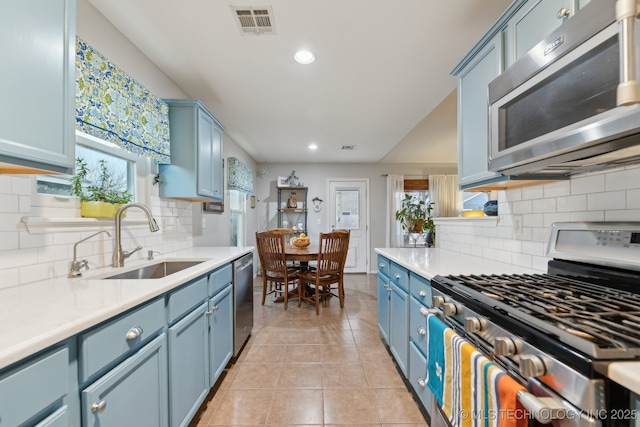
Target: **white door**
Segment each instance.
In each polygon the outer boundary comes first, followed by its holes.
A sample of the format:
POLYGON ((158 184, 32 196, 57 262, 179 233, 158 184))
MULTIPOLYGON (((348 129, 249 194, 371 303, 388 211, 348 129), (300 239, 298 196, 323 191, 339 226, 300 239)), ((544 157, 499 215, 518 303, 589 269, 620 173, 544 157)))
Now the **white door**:
POLYGON ((345 269, 345 273, 367 273, 369 252, 368 221, 368 180, 349 180, 329 179, 329 186, 330 193, 329 202, 329 224, 332 229, 349 229, 351 232, 349 248, 345 269))

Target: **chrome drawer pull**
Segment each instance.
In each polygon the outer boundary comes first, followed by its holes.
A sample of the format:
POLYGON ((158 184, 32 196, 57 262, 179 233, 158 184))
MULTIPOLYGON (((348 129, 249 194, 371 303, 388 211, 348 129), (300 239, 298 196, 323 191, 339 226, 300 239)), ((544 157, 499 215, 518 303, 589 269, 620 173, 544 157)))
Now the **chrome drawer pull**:
POLYGON ((417 328, 417 332, 422 336, 426 336, 426 332, 425 328, 420 326, 420 327, 417 328))
POLYGON ((564 19, 570 16, 571 14, 571 10, 566 8, 561 8, 557 13, 557 18, 560 19, 564 19))
POLYGON ((126 340, 134 340, 141 336, 142 332, 143 334, 143 329, 139 326, 134 326, 127 332, 125 336, 126 340))
POLYGON ((213 311, 217 311, 219 308, 219 306, 215 305, 217 306, 213 306, 212 309, 213 311))
POLYGON ((213 314, 213 311, 205 311, 205 315, 210 316, 213 314))
POLYGON ((380 267, 381 269, 385 267, 385 264, 384 263, 380 263, 379 265, 379 269, 380 267))
POLYGON ((427 294, 426 293, 424 290, 419 290, 418 293, 419 296, 422 297, 426 297, 427 294))
POLYGON ((100 414, 103 413, 106 408, 107 404, 105 400, 102 400, 101 402, 95 403, 91 406, 91 412, 100 414))
POLYGON ((395 274, 394 277, 397 281, 398 280, 402 277, 398 274, 395 274))
POLYGON ((417 382, 418 384, 421 388, 425 388, 426 386, 426 381, 422 378, 418 378, 417 382))

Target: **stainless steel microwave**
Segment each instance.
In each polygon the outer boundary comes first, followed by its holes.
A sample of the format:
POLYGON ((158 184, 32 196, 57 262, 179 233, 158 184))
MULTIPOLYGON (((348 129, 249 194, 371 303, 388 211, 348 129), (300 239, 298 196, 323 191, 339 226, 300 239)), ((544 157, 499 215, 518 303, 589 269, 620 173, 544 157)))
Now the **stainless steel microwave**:
POLYGON ((567 175, 640 161, 640 89, 638 73, 638 51, 640 44, 637 27, 636 0, 593 0, 489 84, 489 169, 508 175, 552 174, 567 175))

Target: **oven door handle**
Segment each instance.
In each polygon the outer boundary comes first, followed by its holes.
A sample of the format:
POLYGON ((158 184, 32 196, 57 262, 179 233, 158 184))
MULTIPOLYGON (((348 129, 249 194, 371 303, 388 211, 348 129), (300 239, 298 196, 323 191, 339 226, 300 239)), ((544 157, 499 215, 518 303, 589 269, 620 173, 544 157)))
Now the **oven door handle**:
POLYGON ((529 411, 536 420, 543 424, 547 424, 554 420, 566 418, 566 411, 563 405, 555 399, 551 397, 538 397, 528 392, 522 390, 517 393, 517 399, 527 411, 529 411))
POLYGON ((638 4, 638 0, 617 0, 616 5, 616 19, 618 23, 619 29, 620 61, 620 82, 617 88, 617 106, 629 105, 640 103, 640 85, 638 81, 636 34, 637 30, 638 4))

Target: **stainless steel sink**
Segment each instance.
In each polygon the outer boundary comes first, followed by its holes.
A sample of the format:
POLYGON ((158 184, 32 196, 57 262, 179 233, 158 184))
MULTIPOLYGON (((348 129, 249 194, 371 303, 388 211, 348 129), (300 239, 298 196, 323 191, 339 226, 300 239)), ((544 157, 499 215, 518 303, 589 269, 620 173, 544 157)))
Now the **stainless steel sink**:
POLYGON ((150 265, 136 269, 103 278, 104 279, 155 279, 162 278, 201 263, 204 261, 165 261, 156 264, 150 265))

